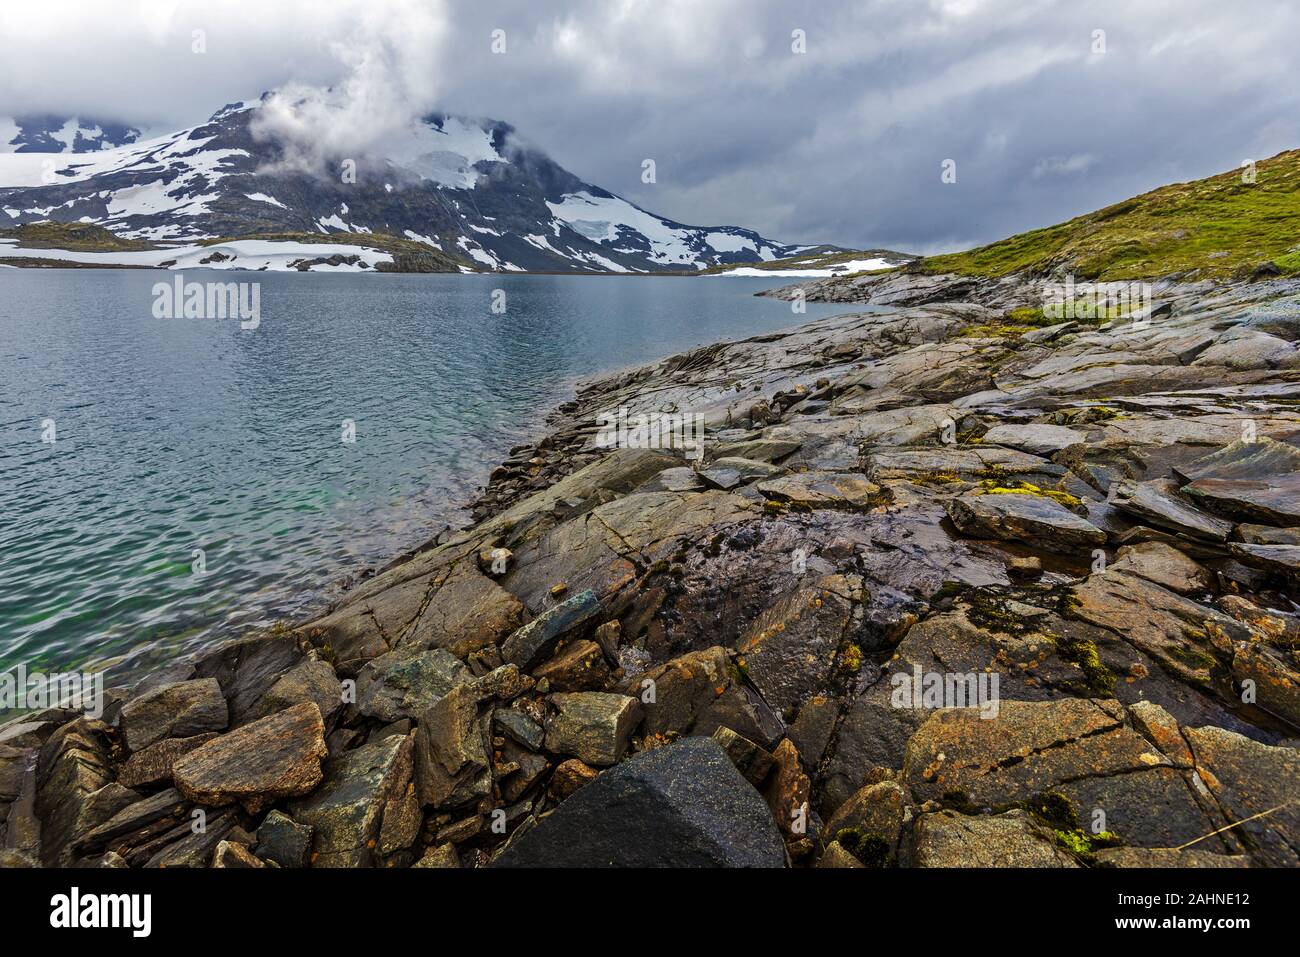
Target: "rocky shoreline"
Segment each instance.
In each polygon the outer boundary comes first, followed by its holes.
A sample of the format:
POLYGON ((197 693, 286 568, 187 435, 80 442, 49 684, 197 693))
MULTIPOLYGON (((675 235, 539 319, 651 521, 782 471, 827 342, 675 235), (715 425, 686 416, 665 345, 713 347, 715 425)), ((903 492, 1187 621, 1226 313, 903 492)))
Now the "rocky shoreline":
POLYGON ((473 507, 474 523, 362 580, 320 618, 235 639, 109 693, 100 720, 53 708, 0 725, 0 862, 7 866, 424 867, 605 865, 874 867, 1297 866, 1300 853, 1300 282, 1156 285, 1157 310, 1140 318, 1019 326, 1014 316, 1043 297, 1036 283, 900 273, 809 282, 774 295, 870 304, 874 308, 694 351, 582 384, 536 444, 514 448, 473 507), (634 422, 700 416, 708 424, 702 459, 658 441, 599 447, 600 415, 619 408, 634 422))

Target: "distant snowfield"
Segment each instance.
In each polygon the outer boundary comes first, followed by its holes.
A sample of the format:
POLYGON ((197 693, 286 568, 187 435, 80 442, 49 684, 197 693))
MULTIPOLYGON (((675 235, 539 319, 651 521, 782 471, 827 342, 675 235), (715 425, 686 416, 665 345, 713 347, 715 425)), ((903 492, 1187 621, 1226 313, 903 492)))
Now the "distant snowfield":
POLYGON ((837 275, 846 275, 852 273, 890 268, 903 264, 880 258, 872 258, 838 263, 831 267, 816 269, 763 269, 752 267, 741 267, 721 272, 708 274, 712 276, 766 278, 771 277, 826 278, 837 275))
POLYGON ((52 249, 29 249, 18 246, 16 240, 0 238, 0 258, 18 258, 45 259, 104 266, 128 266, 162 268, 177 270, 189 269, 295 271, 293 263, 305 259, 329 258, 336 255, 360 257, 357 263, 336 265, 316 264, 309 268, 315 272, 364 272, 373 270, 378 264, 392 262, 392 255, 377 250, 348 244, 308 243, 262 240, 241 240, 215 245, 195 245, 143 251, 87 252, 52 249), (229 258, 219 262, 200 262, 217 252, 229 258))

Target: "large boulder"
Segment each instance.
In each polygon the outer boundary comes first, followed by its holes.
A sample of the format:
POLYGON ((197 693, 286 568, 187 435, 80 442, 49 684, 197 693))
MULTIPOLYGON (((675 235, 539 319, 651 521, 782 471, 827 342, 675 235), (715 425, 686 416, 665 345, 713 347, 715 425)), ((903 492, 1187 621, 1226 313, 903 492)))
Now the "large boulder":
POLYGON ((736 769, 721 747, 713 739, 693 737, 637 755, 603 774, 561 803, 557 809, 514 839, 493 864, 502 867, 783 867, 786 859, 781 837, 764 800, 736 769))
POLYGON ((253 814, 280 798, 300 795, 312 790, 322 780, 321 761, 327 754, 320 711, 313 702, 305 702, 279 713, 259 719, 215 739, 180 758, 173 766, 174 779, 180 792, 196 803, 216 806, 238 802, 253 814))

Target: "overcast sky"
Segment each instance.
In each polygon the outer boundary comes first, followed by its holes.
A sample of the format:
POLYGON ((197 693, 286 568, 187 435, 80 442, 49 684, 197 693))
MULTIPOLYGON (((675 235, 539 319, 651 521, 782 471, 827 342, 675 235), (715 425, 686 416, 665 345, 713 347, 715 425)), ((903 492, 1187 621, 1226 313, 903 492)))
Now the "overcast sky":
POLYGON ((45 113, 90 115, 151 128, 193 126, 222 105, 283 86, 332 88, 349 99, 357 137, 376 134, 362 127, 433 109, 505 120, 572 173, 688 225, 747 225, 776 240, 931 252, 964 247, 1061 220, 1170 181, 1197 178, 1300 145, 1300 6, 1284 0, 815 0, 134 0, 3 0, 0 4, 0 116, 45 113), (640 181, 645 158, 656 161, 657 183, 640 181), (941 183, 943 162, 955 161, 956 183, 941 183), (504 31, 505 53, 493 53, 493 30, 504 31), (807 52, 795 53, 795 30, 803 31, 807 52), (192 52, 200 29, 206 52, 192 52))

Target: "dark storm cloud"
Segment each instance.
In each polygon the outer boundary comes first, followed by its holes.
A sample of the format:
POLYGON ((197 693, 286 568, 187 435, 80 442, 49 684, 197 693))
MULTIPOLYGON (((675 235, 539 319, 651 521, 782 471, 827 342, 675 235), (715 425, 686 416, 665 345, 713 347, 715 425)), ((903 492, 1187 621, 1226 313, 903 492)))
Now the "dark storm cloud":
POLYGON ((827 0, 817 3, 746 0, 620 0, 428 2, 245 2, 30 3, 11 0, 0 9, 0 115, 28 112, 84 113, 149 125, 190 125, 222 104, 283 85, 351 84, 361 90, 355 134, 362 137, 365 118, 430 107, 503 119, 577 175, 684 223, 748 225, 776 239, 931 251, 960 247, 1069 217, 1170 181, 1199 177, 1300 145, 1300 86, 1293 45, 1300 32, 1300 11, 1285 2, 1156 0, 1089 3, 1018 0, 827 0), (393 91, 387 109, 363 106, 377 89, 393 91), (656 160, 657 184, 640 182, 645 158, 656 160), (207 54, 190 52, 194 29, 205 30, 207 54), (941 163, 955 161, 957 182, 941 183, 941 163), (505 53, 492 53, 493 30, 504 30, 505 53), (794 30, 806 34, 806 53, 791 50, 794 30))

